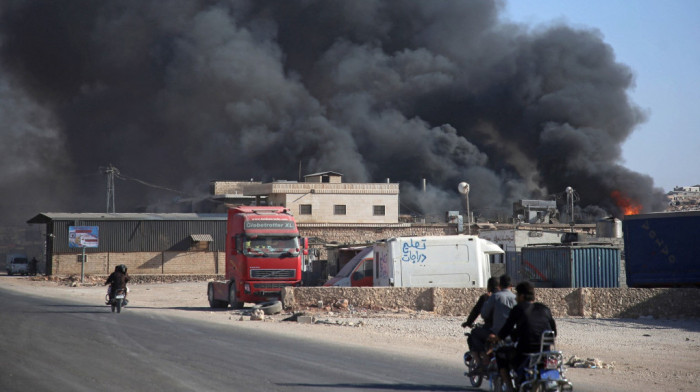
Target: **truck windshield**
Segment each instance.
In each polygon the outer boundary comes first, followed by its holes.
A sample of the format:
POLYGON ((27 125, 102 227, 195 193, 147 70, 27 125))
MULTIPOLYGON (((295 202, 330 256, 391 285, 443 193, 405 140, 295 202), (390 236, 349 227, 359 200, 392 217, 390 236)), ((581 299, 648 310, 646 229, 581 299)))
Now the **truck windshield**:
POLYGON ((12 263, 17 264, 28 264, 28 262, 27 258, 16 258, 12 260, 12 263))
POLYGON ((244 242, 244 247, 243 252, 246 256, 257 257, 285 257, 298 256, 300 249, 298 237, 280 237, 276 236, 272 237, 267 237, 259 236, 254 238, 246 238, 244 242))

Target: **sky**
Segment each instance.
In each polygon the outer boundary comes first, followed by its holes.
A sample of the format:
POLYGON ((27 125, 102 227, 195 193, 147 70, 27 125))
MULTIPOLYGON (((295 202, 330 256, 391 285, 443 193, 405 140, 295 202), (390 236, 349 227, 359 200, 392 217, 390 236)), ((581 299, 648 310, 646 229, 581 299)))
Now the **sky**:
POLYGON ((630 67, 636 76, 636 88, 628 91, 633 101, 647 113, 648 119, 636 129, 623 145, 623 165, 632 170, 652 176, 655 185, 669 192, 674 187, 700 184, 700 62, 700 24, 697 19, 700 14, 700 2, 693 0, 674 0, 670 1, 638 0, 632 1, 604 0, 571 1, 565 0, 539 0, 535 1, 508 1, 503 17, 517 23, 528 25, 531 29, 562 22, 574 27, 598 29, 605 42, 611 45, 618 61, 630 67))

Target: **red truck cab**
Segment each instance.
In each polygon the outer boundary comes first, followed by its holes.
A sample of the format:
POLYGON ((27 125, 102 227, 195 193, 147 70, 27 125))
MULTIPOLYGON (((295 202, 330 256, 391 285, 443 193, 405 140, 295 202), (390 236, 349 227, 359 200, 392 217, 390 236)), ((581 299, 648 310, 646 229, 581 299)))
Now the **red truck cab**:
POLYGON ((229 209, 228 214, 225 250, 226 255, 225 274, 226 282, 211 282, 208 287, 208 297, 211 308, 225 308, 229 304, 234 308, 241 308, 245 302, 256 303, 279 299, 283 287, 301 285, 303 250, 298 230, 293 216, 287 208, 279 206, 241 206, 229 209))

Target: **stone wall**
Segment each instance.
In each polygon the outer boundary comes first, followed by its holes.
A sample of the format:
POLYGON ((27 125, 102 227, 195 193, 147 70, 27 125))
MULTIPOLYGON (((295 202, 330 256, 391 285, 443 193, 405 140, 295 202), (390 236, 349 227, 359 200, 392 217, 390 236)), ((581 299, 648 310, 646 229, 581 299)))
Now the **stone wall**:
POLYGON ((410 226, 378 227, 360 226, 362 227, 314 227, 298 224, 301 237, 314 237, 322 239, 326 243, 351 244, 371 243, 388 238, 407 236, 424 236, 447 235, 453 235, 457 234, 455 225, 440 224, 430 225, 418 225, 414 224, 410 226))
MULTIPOLYGON (((633 318, 648 316, 664 318, 700 317, 700 301, 696 301, 700 293, 700 289, 640 289, 618 288, 543 288, 536 291, 537 301, 545 303, 551 309, 554 316, 559 317, 633 318)), ((443 315, 466 316, 484 291, 483 289, 355 287, 336 288, 332 287, 298 287, 284 289, 282 298, 285 308, 298 309, 318 306, 319 301, 325 305, 332 304, 341 299, 347 299, 350 305, 373 309, 406 309, 430 311, 443 315)))

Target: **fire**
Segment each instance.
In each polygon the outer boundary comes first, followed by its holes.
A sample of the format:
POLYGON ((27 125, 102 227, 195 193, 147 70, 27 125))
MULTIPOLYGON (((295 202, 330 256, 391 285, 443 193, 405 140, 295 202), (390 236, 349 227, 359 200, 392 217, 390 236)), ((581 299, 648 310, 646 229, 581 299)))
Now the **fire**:
POLYGON ((619 190, 614 190, 611 194, 611 196, 624 215, 632 215, 639 214, 642 209, 642 205, 631 199, 623 194, 619 190))

